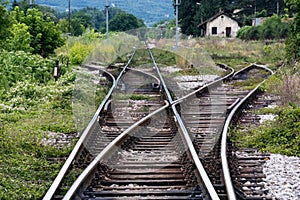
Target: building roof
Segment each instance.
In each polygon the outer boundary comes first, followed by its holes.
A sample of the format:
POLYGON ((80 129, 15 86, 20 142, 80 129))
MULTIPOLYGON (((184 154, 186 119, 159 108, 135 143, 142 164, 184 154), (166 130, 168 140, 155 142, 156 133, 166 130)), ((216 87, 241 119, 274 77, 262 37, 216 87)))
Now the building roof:
POLYGON ((197 27, 201 27, 209 22, 210 22, 222 15, 224 15, 228 17, 237 22, 239 26, 242 26, 242 23, 232 17, 224 12, 221 8, 219 11, 219 12, 210 18, 199 24, 197 27))

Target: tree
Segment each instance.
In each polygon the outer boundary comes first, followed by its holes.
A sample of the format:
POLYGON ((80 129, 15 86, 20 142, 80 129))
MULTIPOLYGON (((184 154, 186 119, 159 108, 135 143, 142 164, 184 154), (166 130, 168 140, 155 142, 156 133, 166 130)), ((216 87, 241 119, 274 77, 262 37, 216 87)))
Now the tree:
POLYGON ((22 23, 16 23, 18 24, 13 24, 12 28, 10 30, 10 34, 8 38, 7 39, 7 44, 6 49, 10 51, 19 51, 32 52, 33 50, 34 49, 30 46, 31 42, 31 36, 29 32, 28 31, 28 27, 26 24, 22 23))
POLYGON ((72 15, 72 19, 78 19, 75 21, 77 21, 86 28, 91 28, 93 27, 92 20, 92 15, 86 12, 77 12, 72 15))
POLYGON ((275 14, 272 16, 267 18, 264 23, 258 26, 245 26, 238 31, 237 37, 241 39, 248 40, 256 40, 260 39, 262 40, 266 40, 271 39, 269 40, 278 39, 286 39, 288 35, 289 29, 289 25, 285 22, 282 21, 282 17, 278 16, 275 14))
POLYGON ((121 12, 112 19, 109 22, 109 29, 112 31, 125 31, 142 27, 145 27, 144 23, 140 20, 135 17, 134 15, 123 12, 121 12))
POLYGON ((181 30, 183 34, 190 35, 194 35, 195 24, 193 21, 193 16, 195 16, 195 12, 196 2, 194 1, 181 1, 181 5, 178 8, 178 16, 180 23, 181 30))
POLYGON ((70 24, 71 22, 71 34, 75 36, 78 36, 83 34, 85 30, 85 28, 83 24, 81 24, 81 20, 78 18, 72 18, 70 24))
POLYGON ((286 0, 288 7, 289 5, 290 10, 295 13, 293 22, 291 28, 291 33, 289 37, 286 42, 286 56, 288 60, 289 63, 295 63, 300 61, 300 0, 286 0))
MULTIPOLYGON (((234 18, 241 22, 245 25, 251 25, 253 17, 264 16, 262 17, 272 16, 273 14, 277 14, 277 8, 278 10, 278 14, 284 14, 284 0, 227 0, 186 0, 181 2, 179 6, 179 20, 182 32, 187 35, 200 35, 200 31, 197 27, 200 23, 210 18, 216 14, 221 9, 226 13, 231 16, 235 10, 234 18)), ((175 3, 175 0, 172 1, 175 3)))
POLYGON ((8 37, 9 33, 9 31, 8 31, 11 26, 10 17, 8 12, 4 5, 0 4, 0 44, 3 48, 5 41, 6 43, 6 38, 8 37))
POLYGON ((55 25, 53 21, 50 20, 50 18, 45 18, 44 20, 43 13, 34 8, 32 9, 28 9, 26 14, 23 19, 22 17, 19 22, 22 23, 26 24, 28 26, 28 30, 31 36, 31 47, 34 48, 33 53, 36 53, 42 55, 43 57, 47 57, 49 55, 53 53, 56 48, 61 46, 64 44, 64 40, 61 35, 61 33, 58 26, 55 25))
MULTIPOLYGON (((85 31, 85 29, 93 29, 99 32, 101 29, 105 28, 106 17, 105 14, 105 10, 101 10, 94 8, 89 7, 78 10, 75 10, 71 12, 71 23, 70 21, 71 29, 71 35, 78 36, 82 35, 85 31)), ((68 19, 67 13, 56 13, 56 18, 59 19, 58 22, 60 29, 63 33, 67 33, 68 31, 67 26, 68 28, 68 24, 67 17, 68 19)), ((109 17, 108 15, 109 20, 121 12, 122 12, 120 9, 116 8, 109 8, 109 17)), ((44 16, 48 13, 49 16, 49 12, 46 13, 44 13, 44 16)))
POLYGON ((288 34, 288 24, 282 22, 282 18, 274 14, 272 17, 267 18, 265 22, 260 26, 261 28, 261 36, 260 34, 261 39, 283 39, 287 38, 288 34))
POLYGON ((62 33, 68 33, 68 20, 63 18, 64 19, 60 19, 57 25, 62 33))

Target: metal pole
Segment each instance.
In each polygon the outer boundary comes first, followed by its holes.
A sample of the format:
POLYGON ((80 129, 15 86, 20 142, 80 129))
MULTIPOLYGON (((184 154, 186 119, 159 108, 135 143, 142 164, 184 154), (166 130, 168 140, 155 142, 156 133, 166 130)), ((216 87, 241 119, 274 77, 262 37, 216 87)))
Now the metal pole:
POLYGON ((277 14, 279 17, 279 0, 277 0, 277 14))
POLYGON ((108 4, 108 0, 106 0, 106 4, 105 9, 106 7, 106 39, 108 42, 108 11, 109 5, 108 4))
POLYGON ((68 34, 66 35, 71 35, 70 24, 70 0, 68 2, 68 34))
MULTIPOLYGON (((203 9, 201 3, 202 2, 196 2, 196 6, 197 4, 200 8, 201 21, 201 25, 203 22, 203 9)), ((200 32, 200 36, 204 36, 203 29, 201 28, 200 32)))
POLYGON ((179 3, 178 5, 178 0, 176 0, 175 6, 176 10, 176 39, 175 50, 177 50, 178 46, 178 7, 179 3))

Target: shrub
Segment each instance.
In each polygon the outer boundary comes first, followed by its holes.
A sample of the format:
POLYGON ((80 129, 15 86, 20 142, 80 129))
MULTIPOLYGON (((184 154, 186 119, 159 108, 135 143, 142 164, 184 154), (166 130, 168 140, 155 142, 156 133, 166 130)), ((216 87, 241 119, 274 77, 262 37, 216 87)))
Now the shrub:
POLYGON ((52 72, 54 64, 54 61, 49 59, 44 59, 39 55, 33 55, 30 53, 26 53, 22 51, 14 52, 1 51, 0 62, 1 67, 0 70, 2 82, 0 86, 0 90, 3 89, 7 89, 11 86, 18 81, 29 80, 39 83, 45 83, 49 81, 52 77, 52 72))
POLYGON ((287 105, 291 102, 296 103, 294 102, 299 102, 300 98, 300 77, 299 73, 292 73, 290 70, 288 70, 278 72, 279 74, 268 79, 264 87, 267 92, 273 93, 280 96, 283 105, 287 105))
POLYGON ((300 107, 296 108, 291 106, 281 109, 279 109, 274 113, 278 115, 276 121, 272 121, 266 122, 262 125, 251 130, 247 132, 243 131, 237 131, 234 133, 240 143, 241 146, 245 146, 249 147, 259 148, 263 151, 273 153, 279 153, 292 156, 300 156, 300 131, 300 107))
POLYGON ((281 17, 277 16, 278 15, 274 15, 271 17, 267 18, 263 24, 258 26, 250 27, 252 26, 247 26, 243 27, 238 31, 237 36, 239 38, 245 40, 256 40, 260 39, 263 40, 282 39, 287 38, 289 31, 289 26, 287 23, 283 22, 282 21, 281 17))
POLYGON ((237 37, 244 40, 249 40, 248 35, 249 30, 253 27, 250 26, 245 26, 241 28, 237 33, 237 37))
POLYGON ((79 42, 76 42, 72 48, 70 50, 70 62, 73 64, 82 64, 84 61, 88 56, 91 51, 92 51, 93 47, 89 45, 85 45, 79 42))

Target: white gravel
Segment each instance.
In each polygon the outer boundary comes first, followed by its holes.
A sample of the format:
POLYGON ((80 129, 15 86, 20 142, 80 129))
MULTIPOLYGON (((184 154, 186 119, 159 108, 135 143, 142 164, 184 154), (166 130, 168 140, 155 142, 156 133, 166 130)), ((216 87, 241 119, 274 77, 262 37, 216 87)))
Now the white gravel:
POLYGON ((71 145, 71 141, 75 138, 77 137, 77 135, 76 133, 70 134, 58 133, 49 131, 47 134, 47 136, 41 140, 40 144, 45 146, 48 145, 52 146, 63 147, 71 145))
POLYGON ((220 76, 214 75, 201 75, 197 76, 185 76, 175 77, 174 79, 182 90, 188 90, 193 89, 197 87, 200 87, 209 82, 211 82, 218 78, 220 76))
POLYGON ((258 115, 259 119, 260 118, 259 122, 260 124, 266 121, 270 120, 272 120, 270 121, 275 120, 276 116, 277 115, 271 114, 266 114, 262 115, 258 115))
POLYGON ((269 190, 269 194, 273 197, 277 199, 284 200, 300 200, 300 157, 291 157, 283 155, 277 154, 270 154, 270 160, 266 161, 263 171, 266 176, 266 183, 265 187, 269 190))

